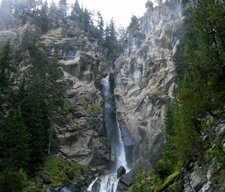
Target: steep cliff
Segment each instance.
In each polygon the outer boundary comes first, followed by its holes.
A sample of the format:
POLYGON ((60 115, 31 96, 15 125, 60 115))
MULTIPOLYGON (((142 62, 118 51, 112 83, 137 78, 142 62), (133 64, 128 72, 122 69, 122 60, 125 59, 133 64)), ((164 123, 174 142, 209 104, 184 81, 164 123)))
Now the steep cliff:
MULTIPOLYGON (((36 44, 44 46, 48 57, 54 57, 57 59, 63 70, 64 75, 63 82, 61 82, 67 93, 67 111, 65 111, 66 117, 62 118, 56 118, 53 123, 53 135, 51 143, 51 153, 58 154, 64 157, 82 164, 88 165, 93 168, 94 171, 103 171, 110 161, 109 157, 110 151, 109 152, 110 147, 105 133, 102 106, 103 99, 100 91, 101 89, 100 80, 107 69, 106 51, 91 34, 80 29, 76 22, 67 19, 67 22, 41 35, 39 29, 29 21, 27 23, 16 28, 0 31, 0 42, 5 42, 5 40, 10 40, 14 52, 19 51, 23 38, 37 37, 36 44)), ((29 59, 27 60, 22 59, 17 61, 21 74, 28 74, 31 66, 29 59)), ((17 80, 21 80, 20 76, 17 80)))
POLYGON ((53 147, 57 148, 56 151, 69 158, 83 164, 87 164, 94 167, 103 166, 103 167, 109 162, 109 148, 107 138, 104 137, 104 131, 102 111, 102 98, 99 85, 101 77, 107 67, 106 59, 104 55, 104 49, 100 46, 98 44, 97 40, 93 38, 87 33, 71 25, 67 25, 67 27, 59 28, 50 31, 41 37, 41 41, 48 49, 50 55, 56 54, 60 64, 62 65, 64 72, 64 82, 67 89, 70 113, 66 122, 55 122, 55 138, 53 147))
POLYGON ((124 52, 116 61, 116 68, 115 89, 114 93, 116 98, 117 108, 118 115, 125 129, 127 129, 131 137, 135 140, 135 144, 128 142, 124 139, 125 144, 128 148, 133 146, 132 155, 134 162, 138 163, 138 162, 150 164, 156 160, 160 154, 160 150, 163 144, 163 138, 162 133, 165 105, 165 101, 166 101, 172 98, 172 91, 174 86, 175 68, 173 61, 173 56, 179 41, 179 34, 182 23, 181 6, 179 2, 169 2, 154 8, 150 6, 144 16, 140 19, 135 27, 129 29, 124 39, 124 52))

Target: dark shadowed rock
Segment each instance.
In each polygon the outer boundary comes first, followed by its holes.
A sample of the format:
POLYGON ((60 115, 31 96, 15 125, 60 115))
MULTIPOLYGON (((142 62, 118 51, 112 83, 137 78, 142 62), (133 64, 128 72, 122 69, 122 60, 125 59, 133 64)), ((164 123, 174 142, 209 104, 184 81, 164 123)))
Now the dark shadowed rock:
POLYGON ((118 178, 125 174, 126 173, 126 169, 122 166, 120 166, 117 170, 117 178, 118 178))
POLYGON ((133 184, 134 180, 134 171, 131 171, 127 173, 120 177, 120 182, 124 183, 125 185, 129 187, 133 184))
POLYGON ((129 187, 130 188, 134 181, 134 171, 131 171, 125 174, 120 177, 117 189, 118 192, 127 191, 128 191, 129 187))
POLYGON ((73 180, 74 178, 74 170, 71 169, 67 171, 66 174, 68 178, 68 179, 73 180))

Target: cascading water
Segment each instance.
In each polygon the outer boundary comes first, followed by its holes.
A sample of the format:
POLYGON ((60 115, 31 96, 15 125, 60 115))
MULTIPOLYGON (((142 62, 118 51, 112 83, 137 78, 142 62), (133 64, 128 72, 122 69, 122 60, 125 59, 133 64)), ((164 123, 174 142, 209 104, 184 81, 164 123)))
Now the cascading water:
MULTIPOLYGON (((126 157, 124 145, 122 138, 121 128, 117 119, 117 115, 115 111, 115 107, 112 106, 113 101, 110 84, 109 80, 109 76, 106 77, 102 79, 102 80, 104 99, 104 112, 105 124, 107 132, 108 137, 111 141, 111 145, 112 149, 115 153, 116 157, 116 161, 114 166, 109 174, 103 177, 102 177, 99 191, 98 192, 116 192, 119 181, 119 179, 117 179, 117 169, 121 166, 122 166, 126 169, 126 173, 130 171, 128 164, 126 160, 126 157)), ((96 178, 91 184, 88 189, 89 192, 96 192, 92 190, 92 187, 97 180, 96 178)))

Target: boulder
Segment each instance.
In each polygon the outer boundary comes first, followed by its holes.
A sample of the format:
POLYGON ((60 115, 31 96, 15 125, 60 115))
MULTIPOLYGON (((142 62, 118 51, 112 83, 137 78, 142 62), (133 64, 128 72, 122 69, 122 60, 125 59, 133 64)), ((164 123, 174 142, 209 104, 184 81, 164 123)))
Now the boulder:
POLYGON ((124 183, 125 185, 129 187, 133 184, 134 180, 134 171, 131 171, 121 176, 119 181, 120 183, 124 183))
POLYGON ((204 170, 202 169, 204 168, 199 167, 199 166, 196 162, 194 169, 194 170, 190 175, 190 183, 192 187, 195 191, 199 190, 202 186, 203 184, 207 182, 206 174, 204 170))
POLYGON ((117 178, 118 178, 125 174, 126 173, 126 169, 122 166, 120 166, 117 170, 117 178))
POLYGON ((128 191, 129 187, 130 188, 134 181, 134 171, 131 171, 123 175, 119 178, 119 182, 118 184, 117 191, 128 191))

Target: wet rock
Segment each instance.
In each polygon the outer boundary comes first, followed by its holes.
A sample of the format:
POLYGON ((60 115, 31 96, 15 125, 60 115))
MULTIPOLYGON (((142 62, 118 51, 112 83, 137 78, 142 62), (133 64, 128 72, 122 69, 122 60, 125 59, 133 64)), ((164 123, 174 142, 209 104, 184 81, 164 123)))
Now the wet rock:
POLYGON ((119 178, 119 181, 117 189, 118 192, 123 191, 128 191, 128 190, 132 185, 134 181, 134 171, 131 171, 123 175, 119 178))
POLYGON ((133 184, 134 180, 134 171, 131 171, 125 174, 120 177, 120 181, 118 182, 122 183, 120 182, 124 183, 127 187, 129 187, 133 184))
POLYGON ((122 166, 120 166, 117 170, 117 178, 118 178, 125 174, 126 173, 126 169, 122 166))
MULTIPOLYGON (((135 142, 132 141, 132 152, 134 161, 141 163, 147 166, 151 166, 160 156, 160 152, 164 142, 162 134, 162 130, 164 122, 165 106, 165 102, 172 98, 172 91, 175 84, 175 67, 172 59, 179 41, 178 37, 180 29, 182 25, 181 6, 171 2, 160 7, 156 7, 150 11, 148 10, 143 17, 138 22, 139 27, 135 30, 128 30, 127 35, 124 40, 125 47, 124 51, 116 61, 115 89, 114 91, 118 112, 117 110, 118 117, 123 124, 128 130, 130 136, 135 139, 135 142)), ((127 146, 124 147, 130 148, 131 143, 125 139, 127 146)))
POLYGON ((190 178, 190 183, 193 189, 197 191, 198 190, 202 187, 203 184, 207 182, 206 173, 206 171, 197 164, 196 164, 194 168, 194 171, 191 173, 190 178))
POLYGON ((211 192, 212 191, 211 187, 210 182, 207 182, 207 183, 203 185, 203 187, 198 191, 201 192, 211 192))

